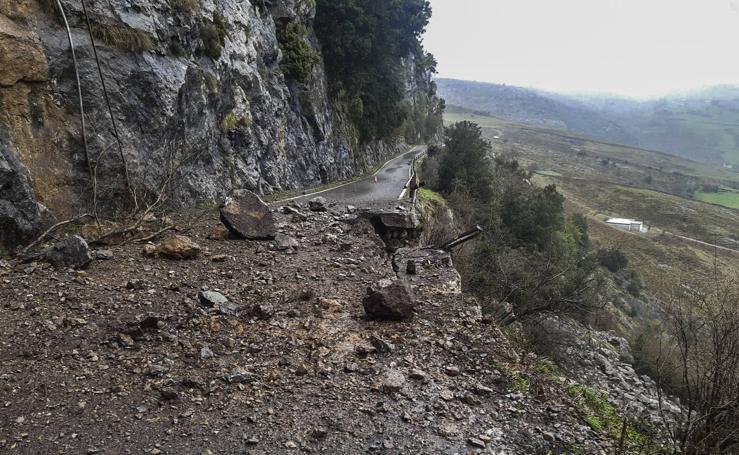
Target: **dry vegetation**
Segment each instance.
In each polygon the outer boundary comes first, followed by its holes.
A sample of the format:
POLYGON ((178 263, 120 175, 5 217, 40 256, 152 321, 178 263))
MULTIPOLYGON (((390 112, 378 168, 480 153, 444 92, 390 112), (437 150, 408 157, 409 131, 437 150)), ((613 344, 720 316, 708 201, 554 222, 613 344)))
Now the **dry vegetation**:
POLYGON ((96 39, 110 46, 131 52, 137 53, 141 53, 150 51, 154 48, 154 44, 150 35, 140 30, 122 26, 93 23, 91 29, 92 34, 96 39))

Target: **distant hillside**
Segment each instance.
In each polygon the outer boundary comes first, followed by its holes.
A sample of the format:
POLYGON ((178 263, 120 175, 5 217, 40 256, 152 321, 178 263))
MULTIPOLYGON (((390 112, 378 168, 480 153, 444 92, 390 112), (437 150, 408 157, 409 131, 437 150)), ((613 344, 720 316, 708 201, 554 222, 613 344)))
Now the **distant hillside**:
POLYGON ((730 164, 739 169, 739 87, 717 86, 703 90, 675 94, 658 100, 640 101, 623 98, 603 96, 569 96, 503 85, 444 79, 439 79, 438 83, 440 94, 447 100, 447 104, 486 113, 503 119, 570 131, 609 141, 651 149, 713 164, 730 164))
POLYGON ((447 79, 437 79, 438 91, 449 106, 457 106, 481 112, 504 119, 548 128, 566 130, 620 143, 635 144, 636 139, 632 137, 618 124, 606 118, 585 104, 574 100, 564 102, 553 97, 533 90, 512 86, 447 79))

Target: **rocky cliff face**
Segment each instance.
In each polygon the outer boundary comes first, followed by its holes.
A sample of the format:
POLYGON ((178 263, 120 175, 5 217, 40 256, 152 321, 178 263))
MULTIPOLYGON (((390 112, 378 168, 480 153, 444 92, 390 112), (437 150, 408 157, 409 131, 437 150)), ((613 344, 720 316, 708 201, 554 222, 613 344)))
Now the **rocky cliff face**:
MULTIPOLYGON (((266 193, 318 184, 359 174, 403 147, 402 139, 359 145, 355 131, 340 107, 331 101, 325 70, 319 61, 305 82, 299 83, 286 77, 281 68, 283 54, 278 43, 277 28, 292 21, 306 26, 306 41, 321 54, 311 27, 316 3, 310 0, 161 0, 129 1, 61 0, 74 40, 87 124, 88 149, 83 146, 74 65, 62 17, 55 0, 20 0, 0 5, 0 161, 9 176, 0 182, 0 225, 14 235, 2 235, 1 243, 24 241, 39 230, 45 205, 58 217, 70 216, 91 203, 92 174, 97 176, 99 207, 112 213, 132 203, 134 192, 139 203, 153 198, 166 186, 170 203, 182 206, 219 199, 236 188, 247 188, 266 193), (110 111, 102 88, 105 81, 110 111), (96 41, 93 49, 89 29, 96 41), (114 140, 117 128, 120 145, 114 140)), ((433 90, 429 75, 417 75, 413 60, 407 61, 409 99, 417 92, 433 90)))

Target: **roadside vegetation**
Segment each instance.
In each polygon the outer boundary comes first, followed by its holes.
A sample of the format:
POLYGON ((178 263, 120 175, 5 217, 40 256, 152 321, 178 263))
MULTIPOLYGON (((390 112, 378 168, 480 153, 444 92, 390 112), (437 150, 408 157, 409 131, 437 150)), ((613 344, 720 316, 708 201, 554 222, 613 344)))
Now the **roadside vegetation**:
POLYGON ((447 127, 444 148, 431 148, 422 172, 430 188, 443 194, 463 226, 482 225, 485 230, 480 241, 462 251, 459 263, 466 289, 488 302, 507 302, 513 305, 513 312, 520 321, 549 312, 583 317, 598 306, 593 296, 600 280, 595 253, 590 250, 586 223, 579 216, 565 216, 564 199, 554 186, 539 188, 529 183, 530 174, 516 162, 490 158, 491 145, 483 136, 479 126, 470 122, 461 122, 447 127))

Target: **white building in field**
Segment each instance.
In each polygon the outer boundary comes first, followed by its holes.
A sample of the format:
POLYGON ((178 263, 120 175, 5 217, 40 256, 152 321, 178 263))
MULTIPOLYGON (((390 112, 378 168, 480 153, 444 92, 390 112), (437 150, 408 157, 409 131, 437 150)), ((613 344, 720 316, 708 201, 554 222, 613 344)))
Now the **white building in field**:
POLYGON ((610 218, 605 222, 615 227, 632 232, 644 233, 648 232, 648 227, 642 221, 638 221, 633 219, 619 218, 610 218))

